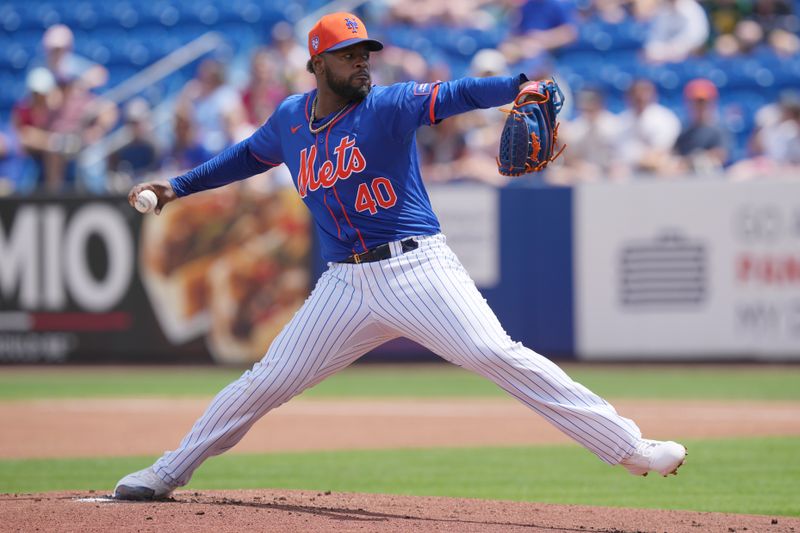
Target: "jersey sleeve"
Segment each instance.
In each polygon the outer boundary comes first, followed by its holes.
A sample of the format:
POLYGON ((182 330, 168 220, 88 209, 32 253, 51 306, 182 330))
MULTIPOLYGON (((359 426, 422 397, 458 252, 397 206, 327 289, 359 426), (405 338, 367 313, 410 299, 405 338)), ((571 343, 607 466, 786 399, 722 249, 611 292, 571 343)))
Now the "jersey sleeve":
POLYGON ((210 160, 182 175, 171 179, 170 182, 177 196, 181 197, 194 193, 223 186, 234 181, 238 181, 270 169, 283 163, 280 137, 276 125, 277 110, 252 136, 237 144, 228 148, 210 160))
POLYGON ((384 91, 380 93, 377 104, 377 110, 378 116, 384 116, 393 136, 400 139, 404 139, 410 136, 421 126, 431 124, 434 120, 431 115, 432 105, 438 91, 439 82, 429 83, 405 82, 386 87, 384 91))
POLYGON ((466 78, 447 82, 418 83, 414 82, 401 83, 391 86, 384 96, 386 105, 391 105, 392 118, 389 122, 395 137, 405 138, 421 126, 434 124, 448 117, 476 109, 500 106, 511 102, 518 93, 520 84, 528 79, 523 75, 512 77, 466 78))
POLYGON ((517 76, 508 77, 464 78, 440 84, 431 113, 431 119, 433 122, 476 109, 483 109, 501 106, 512 102, 519 92, 520 85, 529 79, 523 74, 517 76))
POLYGON ((277 166, 284 162, 282 153, 281 138, 278 129, 280 106, 275 112, 249 139, 249 148, 252 156, 261 162, 273 166, 277 166))
POLYGON ((249 147, 250 138, 228 148, 213 158, 184 174, 169 180, 176 195, 182 197, 194 193, 223 186, 236 181, 241 180, 273 168, 275 165, 266 163, 254 157, 249 147))

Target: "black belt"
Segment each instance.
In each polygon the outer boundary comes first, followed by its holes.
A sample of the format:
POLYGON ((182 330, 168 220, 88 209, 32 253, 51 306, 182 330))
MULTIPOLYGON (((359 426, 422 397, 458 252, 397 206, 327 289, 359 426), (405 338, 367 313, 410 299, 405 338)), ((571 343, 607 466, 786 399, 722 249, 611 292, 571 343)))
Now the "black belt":
MULTIPOLYGON (((390 244, 386 243, 362 253, 351 255, 339 263, 349 263, 354 264, 374 262, 391 258, 392 254, 390 244)), ((408 238, 400 242, 402 254, 417 249, 419 245, 417 241, 412 238, 408 238)))

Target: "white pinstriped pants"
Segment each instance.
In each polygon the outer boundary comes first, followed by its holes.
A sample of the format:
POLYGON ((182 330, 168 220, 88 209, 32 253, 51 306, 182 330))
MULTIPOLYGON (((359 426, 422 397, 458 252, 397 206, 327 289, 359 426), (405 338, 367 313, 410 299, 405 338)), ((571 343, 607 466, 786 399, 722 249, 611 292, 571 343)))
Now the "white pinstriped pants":
POLYGON ((619 416, 610 404, 570 378, 550 360, 511 340, 453 252, 446 246, 444 235, 417 238, 419 249, 383 261, 359 264, 333 264, 320 278, 311 295, 270 346, 265 357, 219 393, 176 450, 165 453, 155 464, 156 473, 169 483, 183 486, 204 460, 232 448, 259 418, 303 391, 345 367, 370 350, 398 336, 408 337, 453 363, 487 377, 607 463, 616 464, 629 455, 642 435, 633 421, 619 416))

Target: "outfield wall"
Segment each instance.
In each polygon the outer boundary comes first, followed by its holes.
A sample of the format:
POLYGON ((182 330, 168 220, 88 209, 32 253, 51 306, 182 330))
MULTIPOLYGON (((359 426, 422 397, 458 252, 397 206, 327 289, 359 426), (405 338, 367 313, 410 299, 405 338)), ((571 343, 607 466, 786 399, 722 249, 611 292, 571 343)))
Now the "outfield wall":
MULTIPOLYGON (((708 359, 800 360, 800 183, 788 178, 737 183, 709 180, 591 184, 575 188, 547 188, 520 181, 500 190, 469 183, 430 187, 430 195, 449 241, 512 337, 549 356, 593 360, 708 359)), ((277 195, 231 187, 174 204, 160 217, 138 215, 120 198, 0 198, 0 362, 202 362, 243 363, 257 359, 304 299, 322 268, 305 211, 291 190, 277 195)), ((417 345, 397 341, 379 351, 384 358, 401 359, 426 355, 417 345)))

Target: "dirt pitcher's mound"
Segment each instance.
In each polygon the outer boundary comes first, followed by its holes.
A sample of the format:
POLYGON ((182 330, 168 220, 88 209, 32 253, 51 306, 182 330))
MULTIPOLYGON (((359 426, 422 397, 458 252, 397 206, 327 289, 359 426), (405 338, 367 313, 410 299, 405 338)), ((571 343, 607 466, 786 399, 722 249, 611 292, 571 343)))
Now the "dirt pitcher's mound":
POLYGON ((117 502, 97 493, 0 494, 0 531, 120 532, 186 532, 213 531, 223 533, 253 531, 296 532, 503 532, 636 532, 703 533, 741 531, 770 532, 800 532, 800 519, 795 518, 660 510, 646 510, 545 504, 488 500, 276 490, 177 492, 172 500, 155 503, 117 502))

